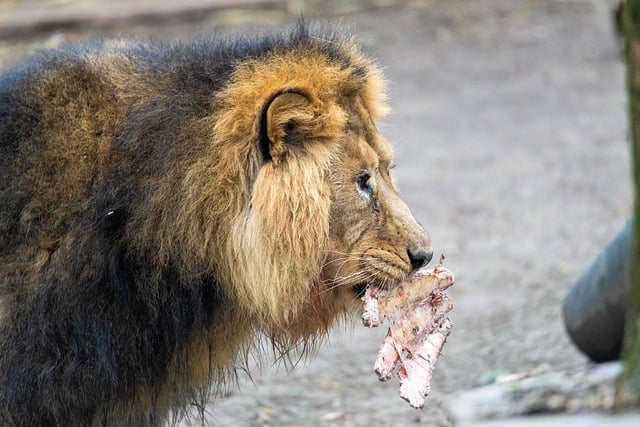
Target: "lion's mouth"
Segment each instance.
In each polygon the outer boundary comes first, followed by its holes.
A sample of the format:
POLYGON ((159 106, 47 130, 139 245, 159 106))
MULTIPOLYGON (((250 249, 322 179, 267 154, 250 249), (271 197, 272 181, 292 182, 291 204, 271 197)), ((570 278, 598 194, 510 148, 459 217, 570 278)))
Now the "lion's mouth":
POLYGON ((370 283, 362 283, 354 286, 353 288, 356 294, 359 298, 362 298, 365 294, 367 289, 372 286, 370 283))
POLYGON ((387 291, 391 290, 395 288, 404 282, 412 279, 419 272, 415 272, 415 271, 410 273, 403 277, 397 278, 390 280, 392 278, 386 278, 379 280, 371 280, 353 285, 351 287, 355 294, 360 298, 364 296, 368 288, 372 288, 387 291))
POLYGON ((351 287, 356 294, 358 298, 362 298, 365 294, 368 288, 371 288, 386 291, 393 289, 398 285, 404 281, 400 280, 394 284, 390 286, 389 284, 385 283, 365 282, 357 284, 351 287))

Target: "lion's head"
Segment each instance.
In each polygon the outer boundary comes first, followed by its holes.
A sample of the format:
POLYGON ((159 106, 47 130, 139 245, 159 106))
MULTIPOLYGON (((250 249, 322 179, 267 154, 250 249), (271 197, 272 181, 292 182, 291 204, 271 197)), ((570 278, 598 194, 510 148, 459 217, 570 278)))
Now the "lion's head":
POLYGON ((360 295, 368 285, 386 288, 394 286, 431 260, 432 254, 429 236, 416 221, 407 206, 400 197, 391 177, 391 169, 393 165, 393 153, 390 145, 379 133, 365 103, 356 102, 356 107, 349 114, 339 158, 329 178, 331 185, 331 199, 329 233, 329 248, 323 264, 322 277, 336 289, 345 288, 360 295))
POLYGON ((218 93, 214 103, 218 113, 211 120, 215 138, 210 155, 192 168, 187 180, 188 187, 204 193, 193 193, 194 207, 184 218, 200 217, 201 221, 186 232, 206 237, 200 252, 203 257, 213 252, 214 267, 244 312, 270 333, 306 337, 326 328, 335 317, 349 308, 366 286, 393 287, 429 261, 432 253, 429 238, 399 196, 391 178, 392 148, 376 129, 376 123, 386 112, 382 79, 378 68, 352 42, 334 34, 307 34, 304 28, 288 41, 265 54, 238 63, 225 89, 218 93), (222 218, 216 227, 211 218, 222 218), (216 189, 202 181, 216 182, 216 189), (214 190, 220 197, 210 197, 214 190))

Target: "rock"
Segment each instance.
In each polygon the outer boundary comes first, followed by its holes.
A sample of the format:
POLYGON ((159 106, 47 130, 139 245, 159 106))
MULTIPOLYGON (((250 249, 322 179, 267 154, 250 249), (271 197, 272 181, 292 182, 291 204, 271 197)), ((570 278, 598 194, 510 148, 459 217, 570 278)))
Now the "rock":
POLYGON ((615 381, 622 368, 620 362, 612 362, 574 371, 562 371, 539 373, 541 369, 536 368, 528 374, 520 373, 502 377, 502 381, 462 393, 445 403, 447 409, 455 420, 462 425, 472 425, 486 421, 526 415, 564 412, 575 413, 582 411, 607 411, 613 409, 615 388, 615 381))

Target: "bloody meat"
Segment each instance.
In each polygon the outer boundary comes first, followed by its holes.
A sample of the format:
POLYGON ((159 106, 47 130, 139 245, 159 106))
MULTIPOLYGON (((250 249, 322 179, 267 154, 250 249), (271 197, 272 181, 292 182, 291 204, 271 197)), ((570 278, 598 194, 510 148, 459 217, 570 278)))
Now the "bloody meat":
POLYGON ((452 322, 445 316, 453 307, 453 301, 443 292, 454 283, 454 275, 441 265, 445 257, 441 257, 440 262, 432 269, 418 272, 408 281, 391 290, 382 290, 371 286, 367 289, 363 298, 364 303, 363 322, 367 327, 377 327, 386 319, 390 325, 373 368, 381 381, 387 381, 396 374, 399 378, 400 394, 412 407, 421 408, 430 392, 430 384, 436 362, 439 358, 445 342, 452 329, 452 322))

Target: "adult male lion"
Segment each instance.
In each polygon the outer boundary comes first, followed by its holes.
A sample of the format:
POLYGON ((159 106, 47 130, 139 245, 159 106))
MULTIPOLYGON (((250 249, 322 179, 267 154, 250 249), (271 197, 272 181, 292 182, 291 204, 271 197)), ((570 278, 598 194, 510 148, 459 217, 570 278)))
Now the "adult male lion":
POLYGON ((292 33, 232 41, 209 40, 184 43, 101 42, 41 53, 0 79, 0 420, 2 425, 155 425, 193 400, 201 401, 213 384, 222 383, 259 336, 266 335, 281 352, 312 340, 347 312, 367 285, 391 288, 431 259, 430 240, 400 199, 389 176, 392 150, 376 129, 375 122, 385 112, 379 69, 347 38, 329 29, 311 30, 302 23, 292 33))

